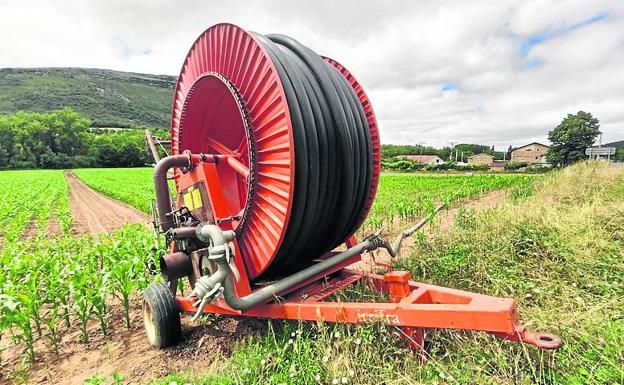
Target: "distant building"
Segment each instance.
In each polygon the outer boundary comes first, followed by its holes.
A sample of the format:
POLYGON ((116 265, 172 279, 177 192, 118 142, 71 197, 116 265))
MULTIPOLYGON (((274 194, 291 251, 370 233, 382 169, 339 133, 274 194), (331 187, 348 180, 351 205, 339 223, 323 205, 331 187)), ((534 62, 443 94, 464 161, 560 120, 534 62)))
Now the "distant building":
POLYGON ((624 148, 624 140, 622 140, 618 141, 604 144, 601 146, 608 147, 614 147, 619 150, 619 149, 624 148))
POLYGON ((509 161, 505 160, 494 160, 490 166, 491 170, 494 171, 503 171, 505 170, 505 166, 507 165, 509 161))
POLYGON ((547 165, 546 155, 550 147, 545 145, 535 142, 519 147, 513 150, 511 154, 511 162, 525 162, 530 165, 536 164, 547 165))
POLYGON ((437 165, 439 164, 443 164, 444 162, 441 158, 436 155, 400 155, 396 158, 410 160, 419 163, 437 165))
POLYGON ((479 153, 468 157, 468 164, 471 165, 486 165, 490 166, 493 164, 494 160, 494 156, 486 153, 479 153))

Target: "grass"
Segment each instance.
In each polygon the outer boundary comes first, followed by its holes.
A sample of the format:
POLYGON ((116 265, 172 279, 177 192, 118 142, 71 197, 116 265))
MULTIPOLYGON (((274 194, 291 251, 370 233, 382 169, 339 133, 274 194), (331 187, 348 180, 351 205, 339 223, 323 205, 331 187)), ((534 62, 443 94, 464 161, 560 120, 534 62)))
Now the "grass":
POLYGON ((516 298, 525 324, 559 334, 565 341, 564 347, 553 356, 545 356, 533 350, 523 351, 516 347, 502 351, 489 344, 481 344, 482 336, 461 344, 447 344, 448 352, 460 366, 467 366, 477 373, 482 354, 486 354, 487 362, 500 362, 487 374, 504 383, 533 383, 600 384, 624 382, 624 310, 621 299, 624 294, 624 178, 621 172, 600 163, 582 163, 536 180, 531 196, 516 199, 505 205, 478 214, 463 212, 454 230, 431 241, 421 238, 414 249, 412 258, 401 262, 401 267, 431 282, 496 295, 516 298))

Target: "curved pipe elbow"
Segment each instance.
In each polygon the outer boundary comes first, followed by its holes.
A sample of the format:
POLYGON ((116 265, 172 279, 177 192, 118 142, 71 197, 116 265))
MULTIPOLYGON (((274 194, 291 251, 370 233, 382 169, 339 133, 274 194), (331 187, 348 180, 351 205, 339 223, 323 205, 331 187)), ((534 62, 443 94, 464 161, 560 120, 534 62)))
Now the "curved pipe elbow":
POLYGON ((173 223, 172 218, 168 215, 172 210, 171 197, 168 184, 167 175, 169 169, 176 167, 189 169, 192 165, 192 159, 189 153, 178 155, 171 155, 160 160, 156 165, 154 169, 154 176, 153 176, 157 202, 159 219, 161 229, 164 233, 172 227, 173 223))

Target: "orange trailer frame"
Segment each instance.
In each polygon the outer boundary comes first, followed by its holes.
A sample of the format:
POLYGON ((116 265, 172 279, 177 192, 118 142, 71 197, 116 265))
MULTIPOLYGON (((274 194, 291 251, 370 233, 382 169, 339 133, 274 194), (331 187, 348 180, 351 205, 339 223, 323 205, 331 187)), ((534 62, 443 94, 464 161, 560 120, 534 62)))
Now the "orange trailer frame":
MULTIPOLYGON (((258 305, 244 312, 235 310, 228 306, 223 298, 218 298, 205 306, 202 312, 235 316, 359 324, 382 323, 401 328, 409 339, 409 345, 416 350, 424 346, 423 329, 452 329, 488 332, 501 339, 516 341, 532 345, 542 349, 558 349, 563 343, 558 336, 548 333, 531 333, 520 324, 516 304, 513 299, 495 297, 411 281, 411 273, 403 271, 390 271, 384 275, 370 274, 347 269, 349 265, 361 260, 361 255, 357 255, 300 283, 274 298, 271 302, 258 305), (387 294, 390 302, 363 303, 357 302, 330 302, 323 299, 357 282, 366 282, 376 289, 387 294)), ((181 188, 203 182, 208 192, 209 202, 217 224, 224 230, 231 230, 231 223, 227 220, 234 214, 227 212, 216 165, 220 158, 200 161, 194 159, 195 166, 189 173, 181 175, 180 184, 181 188)), ((235 285, 237 295, 242 296, 253 292, 253 286, 245 274, 244 261, 234 240, 236 266, 242 277, 235 285)), ((177 296, 176 301, 181 312, 196 313, 199 309, 193 305, 194 300, 184 296, 177 296)), ((357 242, 353 235, 346 243, 347 247, 354 246, 357 242)), ((337 252, 330 252, 319 259, 331 258, 337 252)))

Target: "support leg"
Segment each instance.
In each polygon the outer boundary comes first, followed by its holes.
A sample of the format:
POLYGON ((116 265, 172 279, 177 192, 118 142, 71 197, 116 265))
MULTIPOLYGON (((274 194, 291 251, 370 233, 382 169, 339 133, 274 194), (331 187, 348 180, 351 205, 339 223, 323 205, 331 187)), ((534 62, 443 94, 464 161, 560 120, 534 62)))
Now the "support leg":
MULTIPOLYGON (((386 285, 390 299, 393 303, 398 303, 408 296, 412 291, 409 285, 411 274, 405 271, 393 271, 384 275, 384 282, 386 285)), ((424 345, 424 337, 422 328, 408 327, 401 327, 408 346, 414 351, 418 353, 423 361, 425 356, 424 345)))

